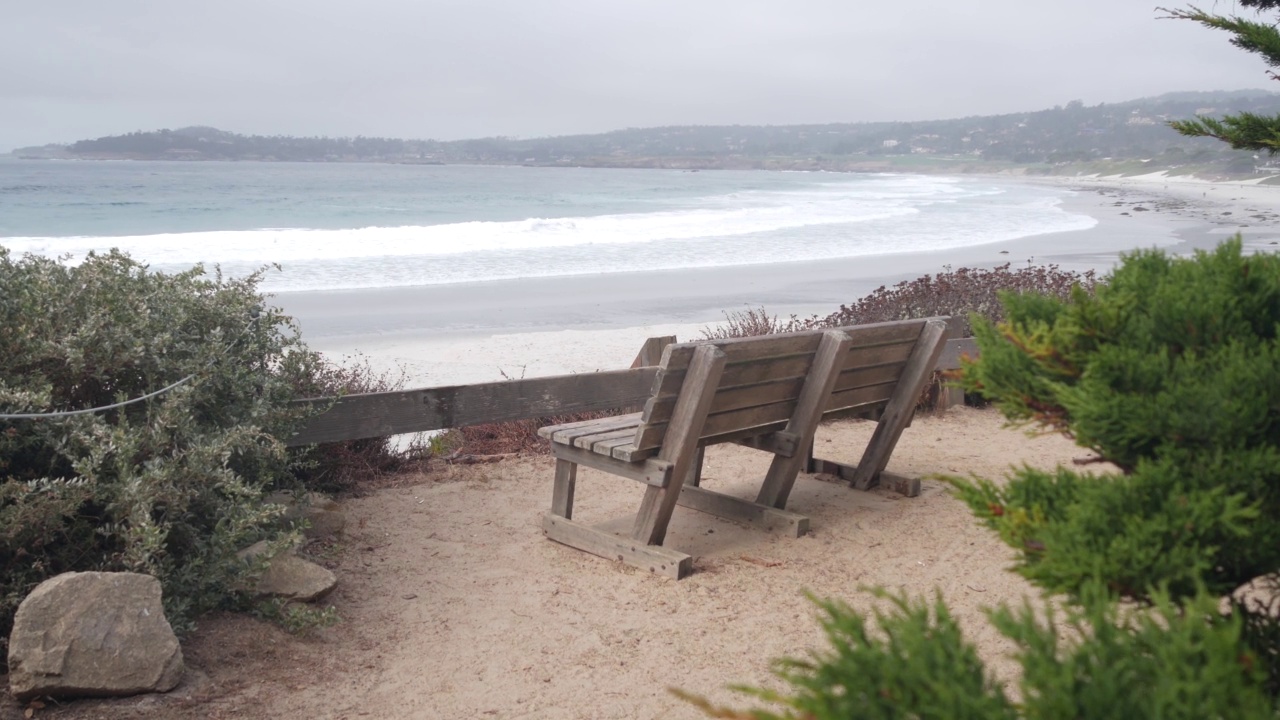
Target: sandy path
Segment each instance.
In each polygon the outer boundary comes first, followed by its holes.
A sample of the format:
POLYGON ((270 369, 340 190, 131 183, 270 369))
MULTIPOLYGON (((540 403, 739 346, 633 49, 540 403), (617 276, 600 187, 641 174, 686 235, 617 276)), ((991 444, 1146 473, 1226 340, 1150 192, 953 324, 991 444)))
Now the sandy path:
MULTIPOLYGON (((777 538, 686 509, 677 510, 667 544, 695 555, 695 575, 676 583, 544 540, 538 526, 549 500, 553 461, 536 456, 490 465, 451 468, 345 502, 351 528, 332 560, 342 582, 331 599, 344 622, 302 641, 265 624, 241 618, 213 618, 187 645, 193 680, 174 697, 74 703, 56 717, 565 718, 693 718, 702 716, 665 690, 673 685, 728 703, 737 699, 723 687, 731 682, 768 683, 769 659, 819 646, 822 639, 804 589, 869 609, 872 600, 858 586, 879 585, 927 596, 938 587, 1001 677, 1012 677, 1004 641, 983 623, 979 608, 1035 591, 1006 570, 1012 555, 934 480, 925 480, 922 496, 910 500, 887 491, 858 492, 822 476, 801 476, 788 508, 811 516, 813 532, 800 539, 777 538)), ((889 469, 902 474, 967 473, 999 478, 1014 463, 1050 467, 1086 453, 1059 436, 1032 438, 1005 428, 995 411, 954 408, 942 417, 921 417, 904 435, 889 469)), ((621 528, 638 503, 639 485, 583 470, 579 481, 577 517, 588 522, 609 521, 621 528)), ((708 453, 706 486, 748 495, 767 466, 767 454, 725 445, 708 453)), ((819 456, 855 461, 873 426, 853 421, 823 426, 818 438, 819 456)))

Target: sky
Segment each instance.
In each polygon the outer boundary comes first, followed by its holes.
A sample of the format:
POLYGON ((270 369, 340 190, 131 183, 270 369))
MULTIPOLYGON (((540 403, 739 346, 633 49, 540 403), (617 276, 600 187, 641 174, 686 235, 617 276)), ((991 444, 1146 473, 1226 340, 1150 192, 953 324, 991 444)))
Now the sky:
MULTIPOLYGON (((1228 35, 1185 21, 1162 20, 1153 0, 634 0, 222 0, 198 3, 169 0, 10 0, 2 13, 7 32, 0 46, 0 149, 202 124, 239 133, 453 139, 494 136, 532 137, 684 124, 776 124, 936 119, 1044 109, 1079 99, 1089 105, 1130 100, 1171 91, 1274 87, 1261 60, 1228 44, 1228 35)), ((1198 3, 1219 12, 1234 12, 1231 0, 1198 3)))

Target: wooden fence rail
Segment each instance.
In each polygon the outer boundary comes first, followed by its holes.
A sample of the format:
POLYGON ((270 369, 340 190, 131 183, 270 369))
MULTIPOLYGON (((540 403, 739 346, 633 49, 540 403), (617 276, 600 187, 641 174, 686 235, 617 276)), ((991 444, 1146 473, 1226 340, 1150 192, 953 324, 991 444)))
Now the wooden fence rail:
MULTIPOLYGON (((292 446, 455 428, 497 422, 637 407, 649 397, 662 347, 674 341, 674 337, 648 339, 632 369, 484 383, 343 396, 339 399, 323 398, 295 401, 300 404, 333 406, 312 418, 299 432, 285 442, 292 446)), ((961 354, 977 355, 973 338, 951 339, 934 369, 942 370, 958 368, 961 354)))

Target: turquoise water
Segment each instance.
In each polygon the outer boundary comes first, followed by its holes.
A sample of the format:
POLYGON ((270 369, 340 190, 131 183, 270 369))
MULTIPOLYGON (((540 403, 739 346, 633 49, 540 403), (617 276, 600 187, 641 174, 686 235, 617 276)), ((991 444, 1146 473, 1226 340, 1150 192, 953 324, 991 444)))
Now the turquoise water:
POLYGON ((270 291, 426 285, 514 278, 804 261, 957 248, 1093 226, 1094 219, 1060 209, 1063 190, 981 178, 859 174, 340 164, 23 161, 0 160, 0 244, 14 251, 82 258, 88 251, 119 247, 160 269, 180 270, 196 263, 217 264, 231 274, 248 272, 270 262, 284 268, 269 275, 263 287, 270 291))

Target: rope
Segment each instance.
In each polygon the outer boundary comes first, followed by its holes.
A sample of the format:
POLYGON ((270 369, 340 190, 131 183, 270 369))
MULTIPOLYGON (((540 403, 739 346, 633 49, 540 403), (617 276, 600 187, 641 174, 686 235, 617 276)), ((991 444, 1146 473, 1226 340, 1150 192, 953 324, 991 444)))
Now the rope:
MULTIPOLYGON (((85 409, 65 411, 53 411, 38 413, 0 413, 0 420, 13 420, 55 418, 91 414, 115 409, 137 403, 158 396, 176 388, 193 379, 197 373, 192 373, 163 388, 141 396, 113 404, 85 409)), ((251 327, 255 326, 259 318, 259 309, 256 307, 251 310, 251 319, 242 330, 240 334, 226 347, 229 348, 241 339, 251 327)), ((213 364, 213 359, 204 367, 206 368, 213 364)))
POLYGON ((185 383, 195 377, 194 372, 170 385, 142 396, 128 400, 108 405, 85 409, 68 411, 56 411, 40 413, 0 413, 0 420, 35 419, 73 416, 78 415, 95 413, 122 407, 146 400, 169 391, 185 383))

